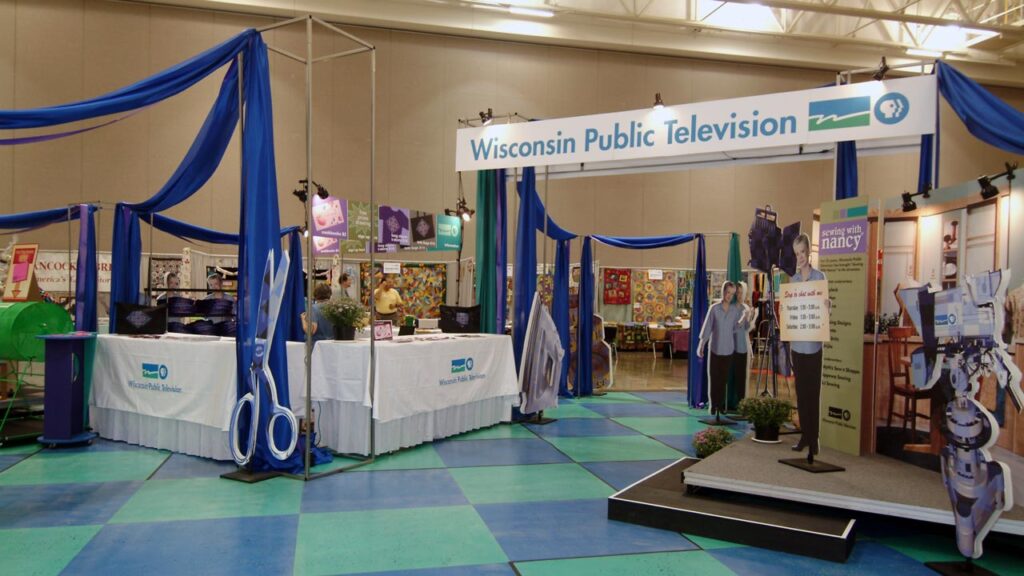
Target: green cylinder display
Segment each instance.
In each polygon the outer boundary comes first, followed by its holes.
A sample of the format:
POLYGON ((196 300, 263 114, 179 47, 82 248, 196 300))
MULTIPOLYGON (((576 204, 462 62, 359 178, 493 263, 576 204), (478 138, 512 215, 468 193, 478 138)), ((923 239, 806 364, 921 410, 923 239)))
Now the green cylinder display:
POLYGON ((44 341, 38 338, 39 335, 67 333, 73 331, 73 324, 68 313, 57 305, 43 302, 26 302, 22 303, 0 303, 0 360, 42 360, 44 356, 44 341))

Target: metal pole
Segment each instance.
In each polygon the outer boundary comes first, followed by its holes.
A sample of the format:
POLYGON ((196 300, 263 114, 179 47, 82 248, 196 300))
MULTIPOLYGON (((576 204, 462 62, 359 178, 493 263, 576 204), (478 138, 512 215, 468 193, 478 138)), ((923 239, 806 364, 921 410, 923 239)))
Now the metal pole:
POLYGON ((151 212, 149 215, 149 226, 150 224, 149 233, 149 259, 147 267, 147 282, 146 305, 151 305, 152 288, 153 256, 153 216, 151 212))
MULTIPOLYGON (((305 306, 307 322, 312 322, 312 309, 311 298, 313 294, 315 278, 315 260, 313 254, 313 236, 310 230, 312 219, 312 199, 311 194, 315 194, 313 180, 312 155, 312 68, 313 41, 312 17, 306 16, 306 59, 305 63, 306 115, 306 185, 307 193, 304 212, 308 267, 305 306)), ((305 413, 307 426, 304 451, 304 479, 309 480, 310 470, 312 416, 311 395, 311 356, 313 347, 311 330, 307 329, 305 336, 305 352, 304 356, 305 376, 305 413)), ((302 267, 302 261, 296 264, 302 267)))
POLYGON ((544 182, 544 190, 545 194, 544 201, 544 227, 543 250, 543 256, 544 270, 545 276, 547 269, 547 247, 549 231, 548 224, 550 219, 548 215, 548 193, 549 171, 549 166, 545 165, 544 182))
POLYGON ((369 177, 370 189, 371 230, 369 280, 370 292, 368 300, 370 307, 370 344, 369 389, 371 404, 369 411, 369 457, 371 462, 375 457, 375 427, 373 419, 373 406, 376 401, 375 395, 376 375, 375 366, 376 352, 373 326, 376 316, 376 308, 374 302, 375 280, 375 248, 377 221, 377 215, 372 214, 374 204, 375 184, 375 150, 376 74, 376 52, 374 48, 370 53, 370 64, 371 74, 370 83, 371 91, 370 114, 370 173, 369 177))

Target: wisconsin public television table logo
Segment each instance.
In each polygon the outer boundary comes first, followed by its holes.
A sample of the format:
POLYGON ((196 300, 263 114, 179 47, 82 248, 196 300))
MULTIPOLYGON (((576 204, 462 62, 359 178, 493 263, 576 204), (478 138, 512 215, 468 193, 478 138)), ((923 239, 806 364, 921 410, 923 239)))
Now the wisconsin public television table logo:
POLYGON ((169 372, 167 366, 165 365, 153 363, 142 363, 142 377, 146 379, 155 379, 166 380, 169 372))
POLYGON ((451 361, 451 372, 452 374, 472 371, 474 366, 473 358, 470 357, 466 358, 455 359, 451 361))
MULTIPOLYGON (((858 96, 854 97, 809 102, 808 131, 815 131, 870 126, 872 113, 871 96, 858 96)), ((897 124, 907 117, 910 108, 909 101, 904 95, 898 92, 889 92, 876 101, 873 111, 873 115, 878 122, 887 125, 897 124)))

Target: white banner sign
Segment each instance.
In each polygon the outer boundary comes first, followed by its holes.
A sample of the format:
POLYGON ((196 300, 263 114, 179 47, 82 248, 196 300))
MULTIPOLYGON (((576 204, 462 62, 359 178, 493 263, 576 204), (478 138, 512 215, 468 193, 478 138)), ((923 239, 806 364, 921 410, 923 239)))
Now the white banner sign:
POLYGON ((901 138, 933 133, 935 128, 937 85, 934 75, 915 77, 683 105, 540 121, 459 129, 457 134, 456 171, 585 163, 690 155, 858 140, 901 138))
MULTIPOLYGON (((70 283, 72 293, 75 289, 77 260, 77 251, 71 251, 71 259, 69 267, 68 251, 40 251, 37 257, 35 273, 39 288, 47 292, 67 292, 70 283)), ((111 274, 111 253, 97 253, 97 262, 99 270, 98 279, 98 292, 110 292, 111 274)))

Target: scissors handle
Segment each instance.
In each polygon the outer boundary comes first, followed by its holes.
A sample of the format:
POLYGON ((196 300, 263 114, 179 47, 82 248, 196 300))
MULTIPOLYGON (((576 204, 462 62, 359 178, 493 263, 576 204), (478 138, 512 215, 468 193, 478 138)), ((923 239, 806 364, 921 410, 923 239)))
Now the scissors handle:
POLYGON ((240 466, 244 466, 249 463, 255 451, 257 432, 257 425, 259 417, 259 403, 252 392, 248 392, 239 399, 232 412, 229 431, 230 449, 234 461, 240 466), (249 404, 251 413, 246 447, 244 451, 239 448, 240 440, 239 420, 245 404, 249 404))
POLYGON ((277 459, 282 461, 286 459, 291 455, 295 448, 298 440, 299 428, 297 420, 293 412, 289 409, 283 406, 275 405, 272 410, 268 428, 268 447, 272 455, 277 459), (273 433, 277 420, 281 418, 285 419, 290 433, 286 449, 279 448, 277 444, 273 433))

